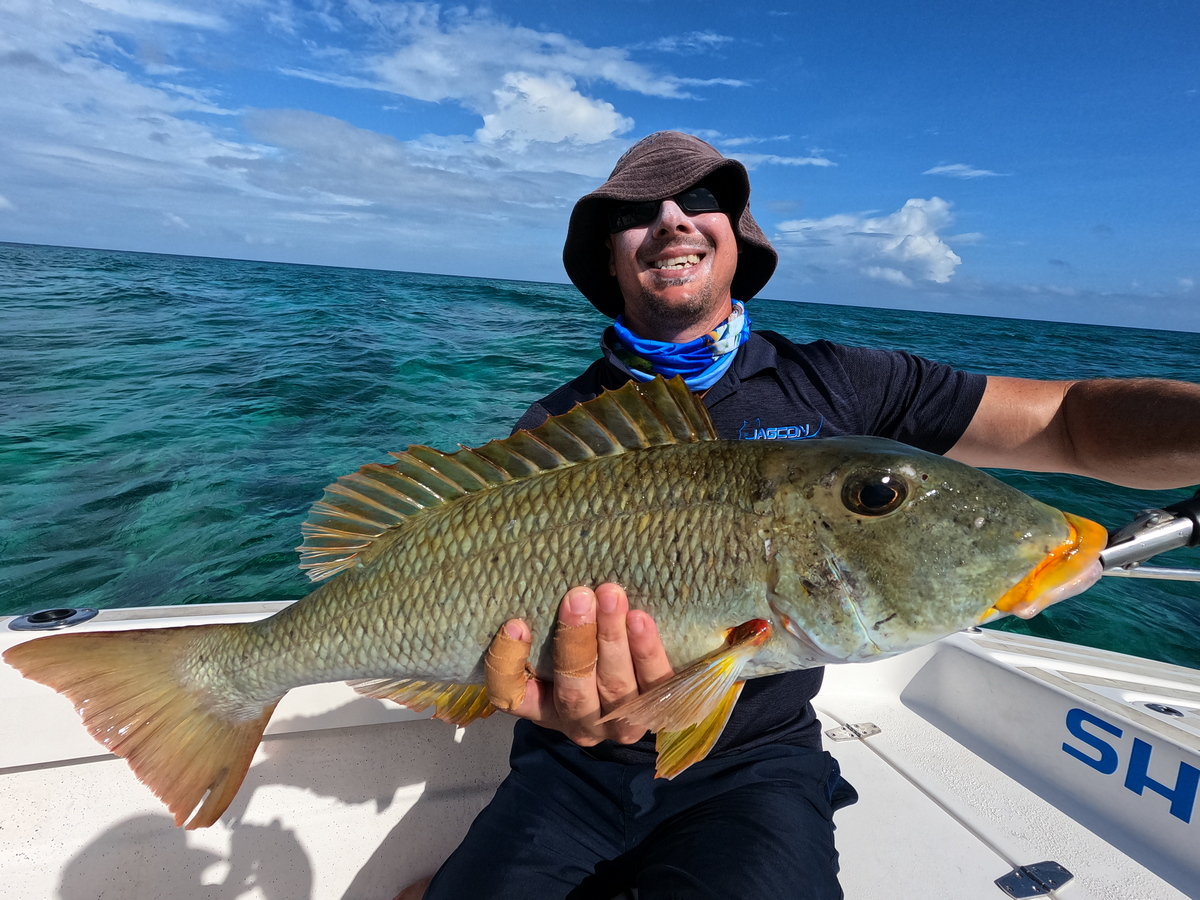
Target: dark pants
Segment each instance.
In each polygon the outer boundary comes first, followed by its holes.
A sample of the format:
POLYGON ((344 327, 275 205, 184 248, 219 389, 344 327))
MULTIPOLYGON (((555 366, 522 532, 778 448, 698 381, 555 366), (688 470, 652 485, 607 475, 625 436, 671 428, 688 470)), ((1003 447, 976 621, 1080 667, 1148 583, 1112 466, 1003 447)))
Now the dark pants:
POLYGON ((834 900, 841 897, 831 813, 857 799, 856 791, 840 777, 836 761, 824 751, 780 745, 769 746, 695 764, 671 781, 653 778, 653 767, 599 761, 563 736, 522 722, 516 727, 510 773, 487 808, 475 820, 463 842, 436 874, 425 900, 554 900, 609 900, 627 888, 637 888, 639 900, 752 897, 758 900, 834 900))

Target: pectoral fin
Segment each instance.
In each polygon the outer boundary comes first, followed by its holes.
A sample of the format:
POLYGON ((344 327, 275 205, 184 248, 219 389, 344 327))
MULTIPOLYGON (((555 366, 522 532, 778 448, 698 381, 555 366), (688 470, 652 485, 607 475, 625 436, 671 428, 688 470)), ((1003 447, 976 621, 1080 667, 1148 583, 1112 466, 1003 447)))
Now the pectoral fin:
POLYGON ((731 629, 724 646, 691 664, 671 678, 610 713, 599 721, 621 720, 657 733, 656 745, 659 752, 656 776, 671 778, 706 756, 723 730, 744 684, 738 677, 743 668, 770 636, 771 628, 767 620, 755 619, 731 629))
POLYGON ((722 732, 744 685, 744 681, 736 681, 720 698, 710 713, 700 722, 681 731, 659 731, 656 736, 656 777, 671 779, 695 762, 705 758, 722 732))

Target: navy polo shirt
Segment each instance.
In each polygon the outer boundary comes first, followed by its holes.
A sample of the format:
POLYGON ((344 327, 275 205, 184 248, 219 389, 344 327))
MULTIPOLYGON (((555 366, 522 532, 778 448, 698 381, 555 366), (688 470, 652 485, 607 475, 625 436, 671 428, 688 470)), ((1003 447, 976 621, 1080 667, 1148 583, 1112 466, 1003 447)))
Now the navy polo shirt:
MULTIPOLYGON (((985 375, 964 372, 905 352, 849 347, 822 340, 799 346, 773 331, 755 332, 738 351, 732 366, 703 397, 719 436, 724 439, 800 440, 841 435, 873 435, 895 440, 942 455, 956 443, 972 419, 986 388, 985 375)), ((820 687, 823 669, 815 668, 749 680, 710 757, 776 742, 819 748, 819 725, 810 702, 820 687)), ((616 338, 610 326, 601 338, 602 357, 575 379, 531 406, 516 425, 518 429, 532 428, 607 389, 619 388, 633 377, 612 351, 616 338)), ((646 738, 630 746, 606 741, 588 751, 594 756, 619 762, 642 763, 654 761, 654 739, 646 738)))

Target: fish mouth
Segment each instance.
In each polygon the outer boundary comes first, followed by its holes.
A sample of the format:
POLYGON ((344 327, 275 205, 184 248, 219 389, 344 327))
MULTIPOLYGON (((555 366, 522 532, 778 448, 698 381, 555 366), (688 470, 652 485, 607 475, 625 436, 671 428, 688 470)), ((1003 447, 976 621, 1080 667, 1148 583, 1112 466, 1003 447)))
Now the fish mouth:
POLYGON ((980 619, 980 624, 1008 615, 1031 618, 1055 602, 1080 593, 1099 580, 1102 572, 1099 555, 1108 543, 1108 532, 1104 527, 1090 520, 1068 513, 1062 513, 1068 524, 1069 536, 1058 546, 1050 551, 1031 571, 984 612, 980 619))

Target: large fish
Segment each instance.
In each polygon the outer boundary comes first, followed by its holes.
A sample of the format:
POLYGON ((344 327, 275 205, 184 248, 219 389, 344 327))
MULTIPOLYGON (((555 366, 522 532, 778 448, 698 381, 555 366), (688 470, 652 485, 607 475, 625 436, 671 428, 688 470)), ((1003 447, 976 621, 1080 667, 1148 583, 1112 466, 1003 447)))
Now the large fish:
POLYGON ((363 679, 358 689, 463 724, 491 712, 483 677, 483 655, 500 624, 512 616, 527 620, 534 636, 531 665, 540 678, 552 678, 551 639, 558 601, 571 586, 618 580, 634 605, 654 615, 677 676, 615 714, 658 733, 659 775, 671 776, 706 754, 720 733, 745 679, 827 663, 867 660, 900 653, 1011 610, 1027 613, 1094 580, 1106 534, 1101 526, 1048 507, 972 468, 886 440, 853 437, 791 442, 717 441, 703 404, 678 381, 628 385, 510 438, 450 454, 414 445, 387 466, 371 464, 329 486, 304 525, 303 565, 314 579, 337 576, 282 612, 259 622, 55 636, 22 643, 3 654, 8 664, 71 698, 93 736, 127 763, 189 829, 215 823, 239 788, 270 714, 286 690, 309 683, 363 679))

